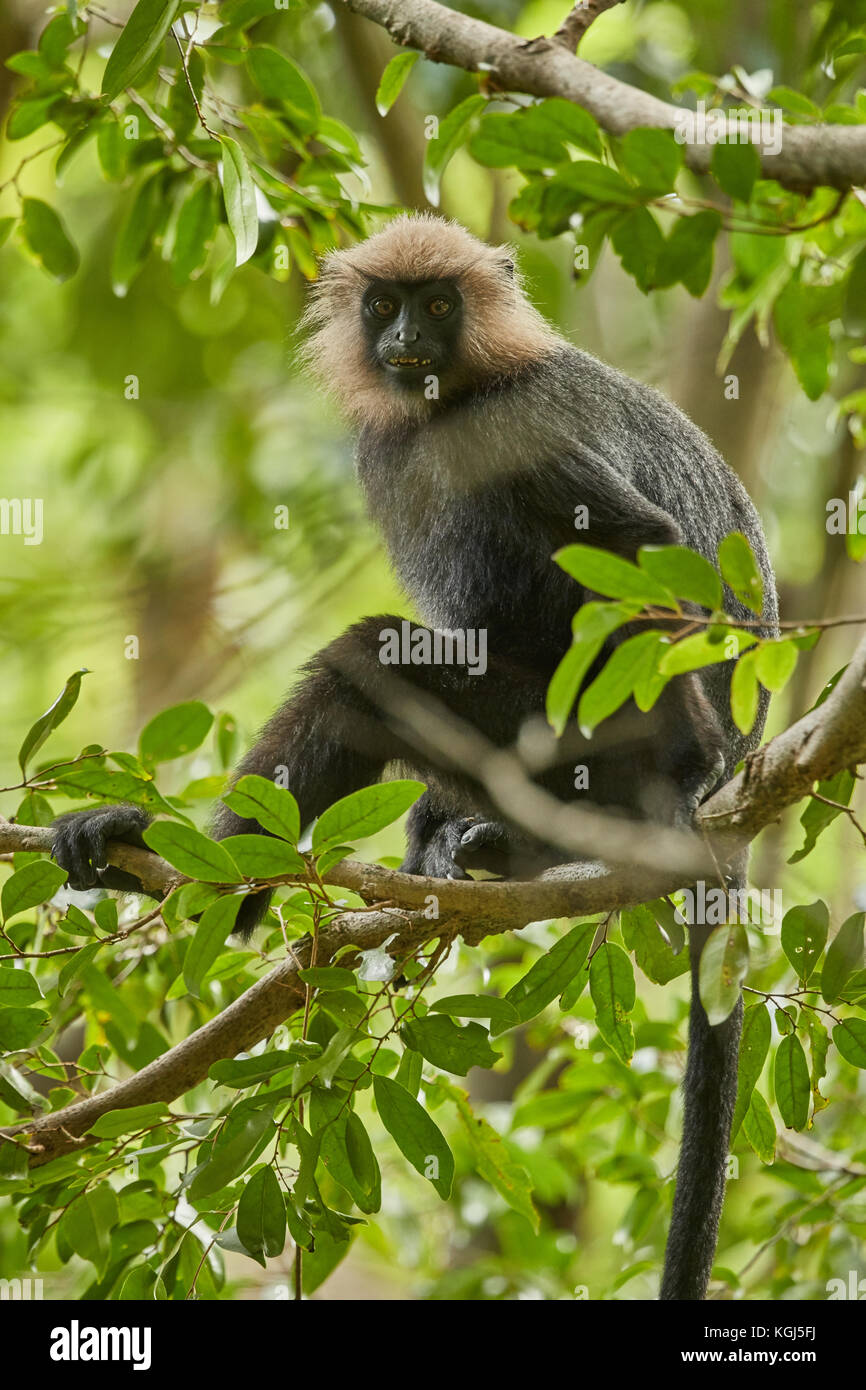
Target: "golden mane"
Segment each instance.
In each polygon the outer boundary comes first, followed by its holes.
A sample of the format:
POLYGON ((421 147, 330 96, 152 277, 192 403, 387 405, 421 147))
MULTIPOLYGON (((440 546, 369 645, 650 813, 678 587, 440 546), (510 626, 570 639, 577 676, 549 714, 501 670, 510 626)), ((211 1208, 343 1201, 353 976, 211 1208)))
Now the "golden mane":
POLYGON ((392 388, 370 363, 366 353, 359 310, 360 298, 370 277, 401 281, 452 279, 458 282, 465 303, 461 355, 466 380, 480 381, 508 373, 551 352, 561 340, 526 298, 510 246, 488 246, 455 222, 428 213, 400 215, 379 232, 352 247, 327 254, 302 323, 311 331, 302 355, 325 389, 337 395, 343 410, 359 424, 387 425, 426 417, 435 407, 430 401, 392 388))

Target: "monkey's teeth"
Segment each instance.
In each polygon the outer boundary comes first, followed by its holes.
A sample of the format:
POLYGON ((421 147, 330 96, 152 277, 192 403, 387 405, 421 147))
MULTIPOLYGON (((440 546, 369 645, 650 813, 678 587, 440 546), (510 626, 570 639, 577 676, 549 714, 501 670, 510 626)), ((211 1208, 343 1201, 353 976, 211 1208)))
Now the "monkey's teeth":
POLYGON ((432 359, 420 359, 416 357, 393 357, 389 360, 389 365, 415 367, 422 365, 426 366, 431 365, 432 359))

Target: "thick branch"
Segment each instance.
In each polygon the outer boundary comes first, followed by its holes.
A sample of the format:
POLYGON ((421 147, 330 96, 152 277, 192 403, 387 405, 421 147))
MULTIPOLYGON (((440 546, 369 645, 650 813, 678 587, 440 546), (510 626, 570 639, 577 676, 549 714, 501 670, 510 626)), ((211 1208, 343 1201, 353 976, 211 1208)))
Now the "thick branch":
MULTIPOLYGON (((345 944, 368 950, 397 934, 389 950, 398 958, 437 936, 460 934, 472 945, 487 935, 520 929, 531 921, 609 911, 647 900, 682 886, 682 879, 664 868, 653 874, 631 866, 608 871, 593 865, 564 865, 531 882, 482 882, 427 879, 345 860, 328 872, 329 883, 355 891, 366 903, 395 903, 395 908, 342 914, 321 931, 317 958, 322 964, 345 944), (434 894, 439 916, 432 921, 423 913, 434 894)), ((719 859, 726 859, 810 790, 815 781, 866 761, 866 640, 862 642, 830 698, 751 756, 744 771, 714 794, 698 813, 697 822, 719 859)), ((131 1078, 106 1091, 3 1132, 28 1145, 34 1165, 77 1148, 85 1131, 105 1112, 155 1100, 172 1101, 205 1079, 213 1062, 233 1056, 265 1038, 301 1005, 304 992, 296 974, 309 960, 309 942, 295 945, 295 958, 284 961, 214 1019, 131 1078)), ((179 879, 175 870, 151 853, 115 843, 109 847, 109 862, 134 872, 152 888, 162 890, 179 879)), ((51 832, 41 828, 18 826, 0 820, 0 851, 49 849, 51 832)))
MULTIPOLYGON (((638 127, 674 128, 684 111, 613 77, 573 55, 563 43, 552 39, 527 42, 501 29, 428 0, 343 0, 349 9, 384 27, 396 44, 421 50, 430 60, 488 75, 503 90, 518 91, 539 97, 560 96, 588 110, 610 134, 619 135, 638 127)), ((760 149, 762 174, 792 189, 806 191, 821 185, 844 190, 866 183, 866 125, 784 125, 781 150, 760 149)), ((698 173, 708 172, 714 146, 703 142, 685 144, 685 162, 698 173)))

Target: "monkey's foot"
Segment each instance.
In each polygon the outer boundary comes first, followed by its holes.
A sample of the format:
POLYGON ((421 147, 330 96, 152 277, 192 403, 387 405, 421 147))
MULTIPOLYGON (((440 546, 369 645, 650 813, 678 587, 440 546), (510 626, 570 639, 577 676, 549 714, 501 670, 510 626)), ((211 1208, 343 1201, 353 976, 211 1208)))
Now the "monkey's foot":
POLYGON ((480 821, 469 824, 463 832, 454 851, 454 862, 463 870, 470 872, 485 872, 502 877, 513 876, 515 852, 515 842, 507 826, 500 822, 490 821, 480 821))

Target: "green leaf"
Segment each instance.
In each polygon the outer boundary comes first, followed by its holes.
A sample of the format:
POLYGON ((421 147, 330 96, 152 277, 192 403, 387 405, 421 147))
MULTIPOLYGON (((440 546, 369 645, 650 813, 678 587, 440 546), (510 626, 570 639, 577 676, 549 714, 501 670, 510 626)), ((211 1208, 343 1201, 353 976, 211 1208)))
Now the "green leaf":
POLYGON ((116 932, 118 927, 118 920, 117 901, 112 898, 106 898, 94 906, 93 911, 97 925, 104 931, 110 934, 116 932))
MULTIPOLYGON (((357 1183, 366 1194, 375 1194, 375 1206, 371 1210, 378 1210, 381 1203, 381 1177, 378 1163, 366 1130, 359 1116, 353 1111, 349 1111, 346 1118, 346 1148, 351 1168, 357 1183)), ((362 1205, 361 1210, 367 1209, 362 1205)))
POLYGON ((750 142, 743 144, 726 142, 715 144, 711 158, 710 167, 714 178, 724 192, 733 198, 745 203, 750 201, 755 182, 761 175, 761 164, 759 152, 755 145, 750 142))
POLYGON ((151 1127, 170 1116, 168 1108, 164 1102, 154 1102, 126 1108, 108 1111, 97 1119, 87 1132, 102 1138, 115 1138, 151 1127))
POLYGON ((587 673, 601 650, 607 637, 639 610, 639 604, 621 604, 591 601, 580 608, 573 622, 574 642, 559 664, 548 687, 546 707, 548 719, 557 734, 562 733, 587 673))
POLYGON ((199 701, 189 701, 167 708, 155 716, 143 729, 139 742, 139 755, 144 763, 153 764, 178 758, 200 746, 213 724, 213 715, 206 705, 199 701))
POLYGON ((826 1003, 833 1003, 839 998, 849 977, 862 964, 864 941, 863 937, 866 914, 860 912, 852 915, 844 922, 829 946, 821 974, 821 992, 826 1003))
POLYGON ((327 850, 353 840, 370 836, 397 820, 419 797, 425 790, 425 784, 414 780, 404 779, 365 787, 337 801, 322 814, 314 827, 312 839, 312 852, 317 856, 327 850))
POLYGON ((563 98, 553 97, 524 109, 522 116, 524 123, 540 131, 554 131, 564 146, 573 146, 598 157, 602 156, 602 144, 597 123, 585 109, 563 98))
POLYGON ((749 634, 731 631, 725 633, 724 642, 713 641, 706 631, 682 639, 669 648, 660 659, 659 670, 668 677, 732 659, 732 652, 741 652, 754 644, 757 639, 749 634))
POLYGON ((440 122, 437 137, 427 141, 424 159, 423 180, 425 195, 432 206, 438 207, 441 180, 447 166, 453 156, 469 137, 479 113, 487 105, 487 98, 480 94, 475 94, 462 101, 440 122))
POLYGON ((67 873, 46 858, 26 864, 4 881, 0 895, 0 912, 5 920, 49 900, 66 880, 67 873))
POLYGON ((384 70, 375 97, 376 106, 381 117, 387 115, 399 96, 411 71, 421 54, 415 50, 397 54, 389 61, 384 70))
POLYGON ((58 1238, 83 1259, 91 1263, 100 1271, 104 1270, 109 1258, 111 1232, 118 1222, 120 1213, 117 1195, 107 1182, 102 1182, 93 1189, 84 1191, 74 1198, 62 1215, 58 1224, 58 1238))
POLYGON ((643 128, 628 131, 617 143, 616 150, 617 163, 624 172, 639 184, 641 193, 645 196, 654 198, 670 192, 683 165, 684 147, 676 141, 673 131, 643 128))
POLYGON ((802 93, 783 85, 776 85, 766 93, 766 103, 775 106, 779 106, 795 114, 809 117, 816 121, 821 121, 821 109, 809 98, 802 93))
MULTIPOLYGON (((642 292, 646 293, 654 287, 656 265, 664 243, 663 235, 655 218, 646 207, 641 206, 627 210, 616 218, 610 233, 611 242, 621 261, 624 270, 635 279, 642 292)), ((581 231, 581 241, 586 244, 584 232, 586 221, 581 231)))
POLYGON ((564 193, 568 192, 574 204, 584 209, 586 214, 608 205, 616 208, 633 205, 639 196, 636 190, 615 170, 606 165, 587 160, 580 160, 561 169, 555 180, 549 180, 564 193))
POLYGON ((499 1025, 498 1031, 515 1025, 520 1020, 516 1009, 511 1002, 494 996, 464 994, 444 997, 429 1004, 431 1013, 441 1013, 452 1017, 475 1018, 487 1018, 494 1024, 499 1025))
POLYGON ((763 580, 753 552, 748 540, 742 533, 733 532, 723 538, 718 547, 718 560, 723 578, 737 597, 756 614, 761 615, 763 603, 763 580))
POLYGON ((175 281, 180 284, 199 275, 204 267, 216 234, 218 224, 217 203, 213 182, 208 178, 203 178, 192 184, 179 208, 170 249, 170 260, 175 281))
POLYGON ((485 1119, 472 1110, 467 1093, 445 1082, 446 1093, 454 1100, 469 1146, 475 1168, 480 1177, 498 1192, 513 1210, 527 1219, 535 1232, 539 1230, 539 1216, 532 1200, 532 1181, 525 1168, 513 1159, 506 1142, 485 1119))
POLYGON ((598 125, 586 110, 563 98, 551 98, 524 108, 512 116, 484 118, 472 143, 472 153, 484 163, 496 167, 506 167, 510 162, 524 169, 541 168, 568 160, 568 147, 572 146, 598 157, 603 153, 598 125), (500 119, 510 124, 500 124, 500 119))
POLYGON ((811 400, 817 400, 828 387, 833 347, 832 321, 840 316, 843 306, 844 280, 826 285, 804 284, 795 274, 776 298, 773 305, 773 317, 779 341, 789 356, 803 390, 811 400))
POLYGON ((124 88, 130 85, 158 52, 180 8, 180 0, 139 0, 118 39, 105 67, 102 84, 102 95, 112 101, 124 88))
POLYGON ((472 1022, 461 1026, 445 1015, 432 1014, 423 1018, 411 1020, 403 1025, 401 1036, 406 1044, 436 1066, 456 1074, 465 1075, 472 1066, 493 1067, 502 1057, 490 1047, 487 1030, 477 1023, 472 1022))
POLYGON ((43 997, 38 981, 29 970, 0 965, 0 1007, 15 1007, 26 1006, 32 1001, 43 997))
POLYGON ((257 821, 263 829, 278 837, 296 845, 300 835, 300 815, 297 803, 290 791, 276 786, 272 781, 257 775, 246 775, 241 777, 229 793, 222 800, 239 816, 257 821))
POLYGON ((280 51, 267 44, 256 43, 247 54, 247 67, 253 81, 263 96, 271 100, 280 102, 291 122, 302 132, 310 134, 315 131, 321 118, 321 108, 316 92, 309 80, 300 68, 280 51))
POLYGON ((796 971, 802 985, 807 982, 826 944, 829 924, 829 913, 826 905, 821 899, 811 904, 792 907, 784 916, 781 928, 781 946, 787 958, 796 971))
MULTIPOLYGON (((579 923, 552 946, 548 952, 533 964, 525 976, 509 989, 505 1001, 515 1011, 518 1022, 525 1022, 536 1016, 555 998, 562 993, 584 966, 595 931, 595 923, 579 923)), ((499 1032, 513 1025, 504 1021, 495 1021, 495 1031, 499 1032)))
POLYGON ((61 998, 65 996, 77 977, 90 966, 98 954, 102 946, 101 940, 86 945, 69 957, 58 973, 57 986, 58 993, 61 998))
POLYGON ((760 1002, 745 1010, 739 1052, 737 1091, 731 1133, 732 1142, 750 1106, 753 1091, 762 1071, 770 1045, 772 1027, 769 1012, 765 1003, 760 1002))
POLYGON ((188 1191, 189 1199, 194 1203, 231 1183, 252 1164, 268 1143, 272 1141, 275 1133, 274 1123, 267 1109, 245 1110, 228 1116, 203 1165, 197 1173, 188 1191))
POLYGON ((755 657, 756 668, 758 677, 764 687, 773 693, 779 693, 787 683, 796 666, 798 654, 797 646, 792 640, 766 641, 756 650, 755 657))
POLYGON ((280 877, 289 874, 305 874, 307 865, 297 850, 284 841, 260 834, 252 833, 226 837, 221 843, 230 855, 238 870, 244 877, 252 879, 264 879, 280 877))
POLYGON ((610 597, 634 600, 676 610, 675 596, 667 586, 659 582, 643 569, 609 552, 582 544, 573 544, 555 552, 553 558, 564 570, 586 588, 610 597))
POLYGON ((310 1112, 312 1131, 319 1143, 322 1162, 332 1176, 350 1195, 360 1210, 367 1214, 378 1211, 381 1206, 381 1174, 368 1137, 361 1121, 348 1107, 346 1093, 315 1086, 311 1091, 310 1112))
POLYGON ((742 733, 748 734, 753 727, 757 716, 759 704, 759 693, 756 661, 758 649, 747 652, 739 658, 734 669, 731 684, 731 711, 735 723, 742 733))
POLYGON ((97 128, 97 153, 102 172, 107 181, 118 182, 125 177, 127 169, 127 159, 129 142, 125 140, 120 122, 110 111, 100 122, 97 128))
POLYGON ((788 863, 796 863, 808 856, 814 847, 820 835, 842 812, 842 807, 849 804, 857 780, 851 770, 845 769, 830 778, 817 784, 816 791, 822 796, 839 804, 829 806, 813 797, 808 802, 799 819, 805 831, 804 842, 800 849, 790 856, 788 863))
POLYGON ((443 1200, 447 1200, 450 1194, 454 1173, 454 1159, 446 1140, 436 1124, 422 1107, 399 1082, 380 1075, 373 1075, 373 1088, 380 1119, 409 1163, 423 1176, 430 1181, 443 1200))
POLYGON ((241 876, 227 851, 218 843, 191 827, 171 821, 156 821, 144 831, 143 837, 147 846, 165 859, 182 873, 192 878, 206 882, 233 884, 241 881, 241 876))
POLYGON ((853 260, 847 282, 843 319, 846 331, 853 337, 860 338, 866 336, 866 247, 864 247, 853 260))
POLYGON ((852 1065, 859 1068, 866 1068, 866 1020, 858 1018, 847 1018, 836 1024, 833 1029, 833 1040, 841 1056, 852 1065))
POLYGON ((161 170, 146 178, 139 186, 121 225, 113 251, 111 276, 113 293, 119 297, 125 297, 130 285, 141 269, 148 255, 152 238, 162 211, 163 176, 161 170))
POLYGON ((241 1089, 266 1081, 275 1074, 292 1067, 297 1062, 320 1056, 322 1052, 321 1045, 298 1041, 285 1050, 269 1051, 259 1055, 238 1060, 222 1060, 211 1064, 208 1076, 219 1084, 241 1089))
POLYGON ((202 982, 207 972, 216 960, 234 926, 244 895, 232 894, 220 897, 204 911, 184 957, 183 966, 184 980, 190 993, 199 997, 202 982))
POLYGON ((646 904, 624 911, 621 915, 621 928, 627 949, 634 952, 637 963, 650 980, 659 984, 665 984, 689 970, 688 953, 682 950, 675 954, 669 941, 664 937, 652 908, 646 904))
POLYGON ((750 1104, 743 1121, 743 1129, 749 1143, 761 1161, 768 1165, 774 1163, 776 1139, 776 1130, 770 1110, 762 1095, 755 1089, 752 1093, 750 1104))
POLYGON ((701 953, 699 976, 700 999, 711 1025, 721 1024, 729 1017, 739 999, 741 986, 747 972, 749 960, 749 948, 745 929, 741 922, 718 926, 711 933, 701 953))
POLYGON ((48 1022, 48 1015, 40 1008, 5 1008, 0 1011, 0 1049, 10 1052, 29 1047, 35 1040, 48 1022))
POLYGON ((10 141, 25 138, 50 121, 50 110, 58 103, 58 93, 54 92, 49 95, 30 100, 22 100, 13 105, 6 127, 6 136, 10 141))
POLYGON ((501 168, 513 166, 525 171, 546 170, 568 159, 567 145, 572 144, 584 149, 599 149, 598 128, 586 112, 563 99, 553 99, 538 105, 530 106, 512 114, 492 114, 483 116, 471 141, 470 150, 474 158, 488 167, 501 168))
POLYGON ((279 1182, 271 1167, 265 1166, 255 1172, 244 1188, 237 1210, 237 1232, 238 1238, 250 1255, 264 1267, 268 1258, 280 1255, 284 1248, 286 1236, 286 1206, 279 1182))
POLYGON ((712 271, 714 242, 722 224, 719 214, 713 211, 701 211, 691 216, 678 219, 662 249, 657 262, 655 282, 660 289, 681 282, 692 296, 701 297, 707 289, 712 271))
POLYGON ((635 984, 632 964, 627 954, 615 943, 603 942, 592 958, 589 975, 590 991, 596 1011, 596 1022, 602 1036, 618 1057, 627 1064, 634 1052, 634 1036, 631 1023, 628 1017, 635 1005, 635 984))
MULTIPOLYGON (((324 1085, 329 1085, 347 1054, 365 1036, 353 1026, 339 1028, 330 1039, 320 1056, 299 1064, 295 1069, 292 1082, 293 1094, 297 1095, 309 1086, 311 1081, 318 1079, 324 1085)), ((333 996, 336 1000, 342 996, 335 992, 333 996)))
POLYGON ((797 1035, 793 1033, 781 1040, 776 1054, 774 1076, 776 1100, 784 1123, 789 1128, 800 1130, 805 1129, 808 1119, 811 1090, 808 1066, 804 1050, 797 1035))
POLYGON ((578 722, 582 733, 588 738, 599 724, 619 709, 633 693, 639 708, 646 709, 650 707, 658 693, 653 687, 653 677, 657 671, 659 650, 663 641, 657 630, 649 629, 628 638, 616 647, 600 672, 582 694, 578 707, 578 722), (648 699, 641 698, 640 687, 646 687, 648 699))
POLYGON ((420 1054, 409 1048, 405 1048, 396 1074, 395 1080, 405 1088, 413 1097, 417 1097, 421 1082, 423 1066, 423 1059, 420 1054))
POLYGON ((315 967, 299 971, 298 976, 304 983, 316 988, 332 990, 338 990, 357 987, 357 981, 353 972, 346 968, 335 966, 315 967))
POLYGON ((255 187, 245 153, 239 144, 228 136, 221 136, 224 154, 222 163, 223 175, 223 194, 228 224, 235 241, 235 265, 240 266, 250 259, 255 252, 258 242, 258 218, 255 187))
POLYGON ((722 608, 722 585, 717 571, 705 557, 684 546, 644 547, 638 551, 638 566, 668 591, 681 599, 693 601, 712 611, 722 608))
POLYGON ((22 203, 21 231, 26 245, 46 272, 59 282, 69 279, 78 269, 79 255, 57 213, 45 202, 32 198, 23 198, 22 203))

